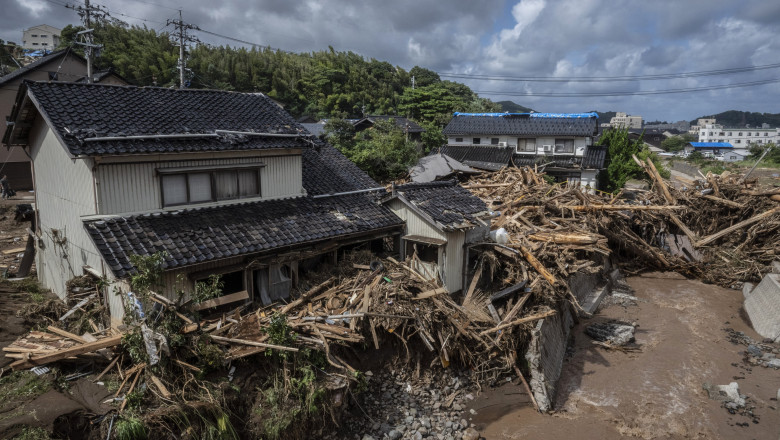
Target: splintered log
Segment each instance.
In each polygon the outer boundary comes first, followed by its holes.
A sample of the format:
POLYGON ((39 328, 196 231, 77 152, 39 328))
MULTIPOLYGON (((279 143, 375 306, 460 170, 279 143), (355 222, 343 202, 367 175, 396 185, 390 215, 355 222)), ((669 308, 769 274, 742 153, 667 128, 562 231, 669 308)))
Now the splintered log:
MULTIPOLYGON (((593 204, 589 205, 560 206, 560 210, 566 210, 578 212, 581 211, 660 211, 673 211, 686 209, 686 206, 676 205, 614 205, 593 204)), ((548 207, 543 205, 541 206, 524 206, 525 208, 534 209, 544 209, 548 207)))
POLYGON ((763 196, 780 195, 780 188, 777 188, 772 190, 758 191, 746 190, 742 190, 741 193, 744 194, 755 196, 763 196))
POLYGON ((704 246, 717 240, 731 233, 746 227, 747 226, 758 222, 764 219, 768 218, 777 213, 780 212, 780 206, 756 215, 750 218, 718 232, 703 238, 694 244, 694 247, 704 246))
POLYGON ((501 330, 521 324, 536 321, 556 314, 557 312, 554 310, 550 310, 534 315, 522 318, 503 324, 497 326, 479 333, 480 336, 484 336, 501 330))
POLYGON ((775 194, 777 195, 772 195, 771 194, 770 199, 774 201, 780 202, 780 194, 775 194))
POLYGON ((723 205, 739 209, 744 209, 745 205, 723 198, 710 195, 701 195, 700 197, 723 205))
POLYGON ((676 204, 676 201, 669 191, 666 185, 657 169, 652 161, 648 158, 646 161, 651 175, 657 184, 660 188, 664 197, 668 203, 673 205, 676 204))
POLYGON ((594 234, 571 232, 538 232, 533 234, 528 235, 527 238, 531 240, 545 242, 550 242, 558 244, 588 245, 597 243, 601 239, 606 238, 598 234, 594 234))
POLYGON ((281 314, 285 314, 290 310, 296 307, 315 295, 319 294, 321 292, 331 285, 336 280, 332 277, 320 284, 314 287, 305 293, 299 298, 295 300, 283 307, 280 311, 281 314))
POLYGON ((521 252, 523 256, 535 270, 547 280, 551 284, 549 285, 554 285, 556 281, 555 277, 533 256, 528 249, 523 246, 519 244, 515 244, 521 252))
POLYGON ((30 357, 29 359, 22 359, 11 364, 11 367, 16 370, 33 367, 33 366, 42 365, 58 361, 70 357, 96 351, 102 349, 116 346, 120 344, 123 334, 112 336, 97 341, 76 346, 48 354, 30 357))
POLYGON ((292 347, 282 346, 240 339, 236 339, 212 335, 208 335, 216 341, 230 343, 253 346, 257 347, 274 349, 282 351, 287 351, 296 352, 300 350, 298 348, 292 347))
POLYGON ((672 221, 688 238, 693 244, 698 239, 695 233, 689 229, 685 223, 674 213, 668 213, 672 221))

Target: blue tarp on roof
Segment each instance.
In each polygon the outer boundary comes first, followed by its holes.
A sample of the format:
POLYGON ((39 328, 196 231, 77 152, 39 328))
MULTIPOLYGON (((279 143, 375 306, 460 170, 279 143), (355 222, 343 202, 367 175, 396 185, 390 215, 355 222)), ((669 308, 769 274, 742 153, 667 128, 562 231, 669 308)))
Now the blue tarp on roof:
POLYGON ((453 116, 466 116, 489 117, 523 116, 533 118, 599 118, 596 112, 581 113, 471 113, 455 112, 453 116))
POLYGON ((731 143, 723 142, 689 142, 690 145, 695 148, 734 148, 731 143))

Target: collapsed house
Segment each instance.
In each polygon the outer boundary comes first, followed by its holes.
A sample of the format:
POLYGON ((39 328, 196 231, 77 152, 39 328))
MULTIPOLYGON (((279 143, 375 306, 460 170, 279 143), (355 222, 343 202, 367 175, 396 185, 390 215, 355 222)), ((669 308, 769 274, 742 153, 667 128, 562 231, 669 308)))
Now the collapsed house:
POLYGON ((596 113, 456 113, 443 131, 448 143, 438 151, 470 166, 493 171, 512 164, 519 166, 543 166, 546 173, 558 180, 596 189, 596 176, 604 166, 606 147, 593 145, 598 132, 598 117, 596 113))
POLYGON ((486 240, 490 229, 489 212, 484 202, 459 185, 455 179, 449 181, 422 183, 411 183, 393 187, 392 193, 382 201, 405 222, 405 235, 401 237, 400 253, 404 258, 417 254, 413 268, 430 280, 440 279, 450 293, 460 291, 466 283, 465 277, 468 272, 464 265, 467 261, 466 252, 470 244, 486 240))
POLYGON ((134 272, 134 256, 163 256, 165 296, 193 292, 196 283, 219 273, 225 286, 219 304, 253 300, 265 304, 287 297, 300 272, 317 265, 322 259, 336 260, 339 249, 366 242, 380 249, 385 238, 392 244, 401 235, 404 224, 390 209, 375 202, 368 194, 384 189, 328 144, 310 136, 290 115, 262 94, 85 84, 25 82, 19 93, 3 143, 27 148, 33 162, 36 216, 35 221, 36 263, 40 282, 64 299, 67 281, 86 272, 105 278, 114 286, 104 291, 104 300, 109 306, 113 324, 119 323, 124 312, 122 295, 129 291, 128 279, 134 272))

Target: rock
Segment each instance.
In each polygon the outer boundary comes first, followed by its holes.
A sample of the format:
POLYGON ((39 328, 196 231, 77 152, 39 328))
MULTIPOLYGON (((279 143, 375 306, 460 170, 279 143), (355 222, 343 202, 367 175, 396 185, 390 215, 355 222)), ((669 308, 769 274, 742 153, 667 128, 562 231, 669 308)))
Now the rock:
POLYGON ((428 430, 424 427, 423 428, 422 426, 417 429, 417 432, 423 435, 424 436, 428 434, 428 430))
POLYGON ((390 440, 397 440, 401 438, 402 437, 402 433, 397 430, 393 429, 394 430, 389 431, 387 435, 390 440))
POLYGON ((766 363, 766 366, 771 368, 780 369, 780 359, 776 359, 776 358, 771 360, 766 363))
POLYGON ((470 409, 469 410, 470 414, 475 415, 478 413, 472 408, 470 409))
POLYGON ((606 342, 613 345, 622 346, 634 340, 634 333, 635 327, 631 325, 627 325, 619 322, 602 322, 590 325, 585 330, 586 334, 597 341, 606 342))
POLYGON ((458 403, 454 403, 452 406, 453 410, 458 411, 460 411, 464 408, 458 403))
POLYGON ((468 420, 467 422, 466 419, 461 419, 460 421, 460 425, 465 428, 469 426, 468 420))
POLYGON ((409 415, 415 417, 417 416, 417 409, 413 408, 409 410, 409 415))
POLYGON ((779 402, 780 400, 780 389, 778 389, 777 394, 777 398, 779 402))
POLYGON ((480 436, 479 432, 475 430, 477 429, 472 428, 468 428, 462 432, 462 437, 460 437, 464 440, 479 440, 480 436))
POLYGON ((703 387, 708 393, 710 399, 727 402, 733 402, 739 407, 745 407, 745 397, 740 396, 737 382, 732 382, 727 385, 712 385, 708 383, 704 383, 703 387))
POLYGON ((750 345, 749 344, 747 350, 749 354, 755 357, 760 357, 762 356, 762 352, 760 348, 758 346, 754 345, 750 345))
POLYGON ((435 402, 433 405, 433 409, 436 410, 437 410, 441 407, 441 403, 439 402, 435 402))
POLYGON ((370 435, 367 434, 362 437, 362 440, 376 440, 375 438, 370 435))

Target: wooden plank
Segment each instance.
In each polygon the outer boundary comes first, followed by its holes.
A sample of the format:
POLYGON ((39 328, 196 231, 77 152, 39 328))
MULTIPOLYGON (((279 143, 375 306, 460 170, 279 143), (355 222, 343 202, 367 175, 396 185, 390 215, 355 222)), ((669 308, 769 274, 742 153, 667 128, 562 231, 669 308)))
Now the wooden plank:
POLYGON ((63 321, 66 319, 77 310, 81 307, 89 302, 89 301, 97 296, 97 293, 94 293, 83 299, 74 306, 63 315, 59 318, 59 321, 63 321))
POLYGON ((58 335, 71 339, 80 343, 86 343, 90 342, 80 336, 74 334, 59 328, 50 325, 47 328, 47 330, 58 335))
POLYGON ((194 307, 194 310, 199 311, 223 305, 248 299, 249 295, 247 291, 242 291, 235 293, 226 295, 210 300, 205 301, 198 304, 194 307))
POLYGON ((723 198, 710 195, 701 195, 700 197, 704 198, 711 201, 727 206, 732 207, 738 209, 744 209, 745 205, 723 198))
POLYGON ((654 179, 661 190, 664 197, 668 203, 673 205, 676 204, 676 201, 669 191, 663 179, 654 164, 648 157, 646 160, 651 175, 654 179))
POLYGON ((32 357, 15 362, 10 366, 16 370, 31 367, 39 365, 43 365, 73 356, 93 352, 102 349, 116 346, 120 344, 123 334, 118 334, 90 343, 80 345, 58 351, 54 353, 32 357))
POLYGON ((159 378, 153 374, 150 373, 150 378, 153 383, 158 389, 165 399, 169 399, 171 398, 171 394, 170 392, 159 378))
POLYGON ((507 296, 517 292, 523 289, 526 285, 526 281, 521 281, 523 282, 508 287, 497 292, 490 296, 490 301, 491 303, 501 299, 507 296))
POLYGON ((415 297, 411 299, 413 300, 420 300, 432 297, 441 294, 447 293, 447 289, 443 287, 442 288, 438 288, 426 291, 419 294, 415 297))
POLYGON ((669 215, 673 223, 675 223, 682 232, 687 236, 689 240, 693 243, 699 239, 694 232, 690 230, 678 216, 674 213, 670 213, 669 215))
POLYGON ((3 255, 8 255, 17 254, 25 251, 27 247, 16 247, 18 248, 13 248, 1 251, 3 255))
POLYGON ((33 237, 28 235, 27 240, 26 247, 16 275, 17 277, 22 278, 27 277, 29 274, 31 269, 35 254, 35 241, 33 237))
POLYGON ((478 334, 481 336, 487 335, 509 327, 512 327, 524 323, 531 322, 551 316, 557 313, 555 310, 548 310, 548 311, 516 320, 503 324, 481 332, 478 334))
POLYGON ((216 341, 246 345, 258 347, 275 349, 283 351, 287 351, 296 352, 300 350, 298 348, 268 344, 252 341, 240 339, 230 338, 213 335, 208 335, 216 341))
POLYGON ((698 247, 706 245, 720 238, 754 223, 756 223, 766 218, 770 217, 776 213, 780 212, 780 206, 756 215, 748 219, 738 223, 728 228, 727 228, 703 238, 694 244, 694 247, 698 247))
POLYGON ((472 279, 467 292, 464 298, 463 303, 468 302, 474 291, 481 277, 483 267, 481 262, 473 278, 472 279))
POLYGON ((550 284, 550 285, 554 285, 556 281, 555 277, 533 256, 528 249, 521 245, 517 244, 516 245, 519 249, 524 257, 538 273, 544 277, 550 284))

